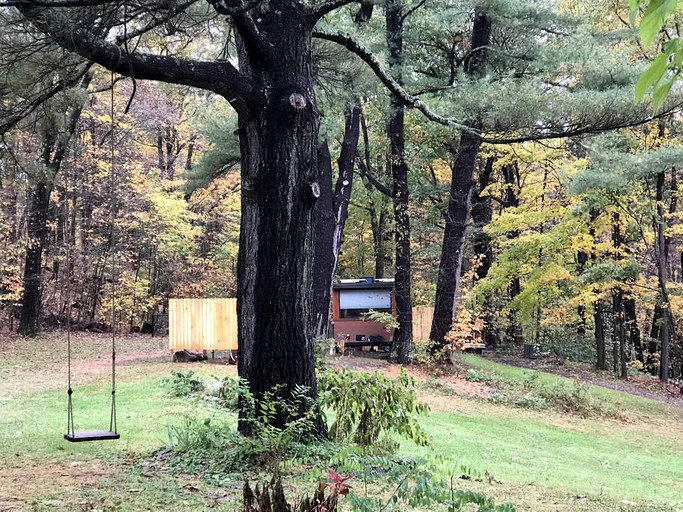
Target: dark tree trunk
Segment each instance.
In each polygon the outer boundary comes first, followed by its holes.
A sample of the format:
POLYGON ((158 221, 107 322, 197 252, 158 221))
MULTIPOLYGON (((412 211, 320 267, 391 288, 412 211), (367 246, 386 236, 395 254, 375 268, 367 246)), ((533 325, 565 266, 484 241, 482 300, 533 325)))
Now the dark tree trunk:
POLYGON ((386 213, 383 207, 379 212, 379 214, 374 210, 371 211, 371 225, 373 236, 373 244, 375 263, 375 277, 379 279, 384 278, 386 258, 386 213))
POLYGON ((483 166, 479 166, 481 170, 478 174, 478 189, 474 190, 472 196, 471 217, 474 229, 473 238, 473 248, 479 264, 476 270, 476 279, 480 280, 486 277, 493 261, 493 252, 491 244, 490 236, 485 232, 484 228, 489 225, 493 217, 492 201, 490 197, 481 195, 484 190, 490 185, 493 174, 493 165, 495 161, 495 157, 489 157, 483 166))
POLYGON ((606 359, 606 352, 604 320, 603 305, 602 300, 597 300, 594 305, 594 333, 596 345, 597 358, 596 363, 596 367, 603 370, 607 370, 606 359))
POLYGON ((51 186, 43 181, 33 186, 29 193, 28 216, 28 227, 29 245, 26 252, 23 280, 23 293, 21 301, 21 307, 19 333, 26 336, 35 336, 39 330, 41 303, 41 283, 42 257, 47 235, 47 223, 49 200, 51 186))
POLYGON ((636 310, 636 302, 634 297, 630 296, 624 300, 625 314, 625 321, 627 326, 629 342, 634 348, 637 360, 644 364, 645 363, 640 331, 637 321, 636 310))
MULTIPOLYGON (((434 350, 439 352, 446 344, 445 336, 450 331, 456 312, 456 304, 459 286, 463 255, 466 223, 469 212, 476 159, 481 142, 479 138, 467 132, 462 132, 459 147, 452 167, 451 184, 447 213, 445 219, 445 227, 437 283, 434 315, 429 338, 435 343, 434 350)), ((465 73, 470 76, 477 76, 482 70, 486 56, 486 50, 479 50, 489 45, 491 30, 491 21, 484 12, 477 9, 474 18, 471 47, 472 55, 465 63, 465 73)))
POLYGON ((346 221, 348 217, 348 207, 351 195, 353 180, 353 172, 359 136, 359 107, 351 106, 346 114, 346 124, 340 157, 338 161, 339 172, 334 192, 332 188, 332 164, 328 146, 326 141, 321 145, 318 155, 318 161, 320 168, 320 183, 321 195, 316 204, 314 277, 313 288, 313 323, 316 338, 325 338, 328 334, 329 312, 332 283, 335 275, 346 221))
MULTIPOLYGON (((411 262, 410 240, 411 236, 409 212, 408 168, 405 158, 405 115, 403 101, 393 93, 390 100, 390 111, 387 127, 387 136, 390 146, 389 162, 392 175, 392 190, 395 224, 396 255, 395 260, 395 297, 398 327, 394 332, 393 342, 397 361, 401 364, 407 364, 412 338, 411 262)), ((386 5, 386 37, 389 53, 389 65, 392 76, 398 83, 402 85, 403 41, 403 15, 402 0, 389 0, 386 5)))
MULTIPOLYGON (((240 245, 237 274, 239 334, 238 370, 240 376, 248 381, 250 390, 258 402, 268 392, 279 386, 278 400, 288 400, 297 386, 305 386, 313 400, 317 399, 312 314, 314 246, 313 233, 314 207, 319 190, 318 177, 318 142, 319 116, 314 89, 310 28, 305 25, 310 19, 301 5, 297 4, 280 13, 269 9, 259 17, 259 34, 277 34, 278 42, 263 49, 264 41, 249 39, 258 35, 248 27, 243 29, 238 43, 241 71, 263 95, 263 104, 248 114, 239 113, 238 132, 240 137, 242 185, 240 245)), ((282 428, 289 419, 285 411, 280 407, 271 424, 282 428)), ((315 414, 315 432, 324 436, 324 426, 319 414, 315 414)), ((251 430, 242 410, 240 430, 248 434, 251 430)))
POLYGON ((460 145, 452 169, 452 175, 448 206, 445 218, 445 227, 437 283, 434 314, 430 334, 430 340, 435 341, 434 350, 439 352, 446 344, 445 336, 451 329, 455 312, 455 303, 462 262, 466 222, 469 211, 474 167, 480 143, 479 139, 464 132, 461 137, 460 145))
MULTIPOLYGON (((664 383, 669 381, 669 354, 671 342, 673 322, 668 291, 668 256, 670 240, 666 233, 666 227, 665 212, 663 203, 664 193, 665 171, 661 171, 657 176, 656 187, 656 195, 657 215, 655 220, 656 234, 656 248, 655 252, 659 285, 660 291, 662 320, 659 332, 660 336, 660 362, 659 377, 664 383)), ((675 212, 675 196, 672 190, 671 207, 675 212)), ((672 184, 676 182, 672 179, 672 184)))
MULTIPOLYGON (((24 289, 21 301, 22 304, 20 318, 19 334, 34 336, 39 330, 41 303, 42 256, 46 244, 49 201, 51 190, 64 158, 71 138, 76 130, 83 106, 76 106, 69 115, 64 134, 59 138, 56 132, 46 134, 40 159, 42 167, 42 178, 34 186, 29 193, 28 233, 30 242, 26 255, 23 281, 24 289)), ((87 88, 92 78, 90 74, 86 74, 81 81, 81 86, 87 88)))

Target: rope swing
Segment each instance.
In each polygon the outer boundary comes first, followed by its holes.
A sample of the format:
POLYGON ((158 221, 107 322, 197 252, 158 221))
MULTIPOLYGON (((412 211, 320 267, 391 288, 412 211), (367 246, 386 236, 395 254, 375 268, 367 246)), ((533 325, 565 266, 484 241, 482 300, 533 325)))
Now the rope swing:
MULTIPOLYGON (((68 410, 67 431, 63 438, 70 442, 97 441, 119 439, 120 435, 117 430, 116 407, 116 349, 115 316, 116 287, 115 278, 116 265, 115 250, 115 231, 116 211, 114 170, 115 156, 115 149, 114 132, 115 128, 114 111, 114 70, 111 75, 110 116, 111 125, 110 132, 110 202, 111 206, 110 219, 110 247, 112 280, 111 303, 111 406, 109 429, 89 432, 75 432, 73 409, 73 398, 71 362, 71 285, 70 280, 71 258, 71 241, 69 237, 70 229, 67 229, 66 240, 67 286, 67 342, 68 374, 68 410)), ((67 197, 66 204, 66 212, 67 224, 69 217, 69 203, 67 197)))

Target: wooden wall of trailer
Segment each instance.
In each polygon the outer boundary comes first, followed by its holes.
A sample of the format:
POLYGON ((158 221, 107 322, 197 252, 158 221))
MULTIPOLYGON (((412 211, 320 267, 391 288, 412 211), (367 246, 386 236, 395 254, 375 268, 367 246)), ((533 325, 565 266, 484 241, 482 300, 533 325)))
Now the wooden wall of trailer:
POLYGON ((199 299, 169 299, 169 348, 174 351, 183 350, 237 350, 237 324, 236 299, 223 298, 207 299, 197 298, 199 299))
MULTIPOLYGON (((174 351, 181 350, 237 350, 237 324, 236 299, 219 298, 215 299, 169 299, 169 348, 174 351)), ((427 306, 413 307, 413 338, 417 341, 427 341, 429 337, 434 308, 427 306)))

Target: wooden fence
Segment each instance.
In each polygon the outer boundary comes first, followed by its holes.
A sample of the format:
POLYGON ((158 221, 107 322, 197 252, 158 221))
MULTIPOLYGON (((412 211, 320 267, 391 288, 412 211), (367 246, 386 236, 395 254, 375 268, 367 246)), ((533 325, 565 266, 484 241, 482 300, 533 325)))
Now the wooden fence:
POLYGON ((211 299, 169 299, 169 348, 174 351, 181 350, 237 350, 237 326, 236 299, 221 298, 211 299))
MULTIPOLYGON (((236 299, 219 298, 215 299, 169 299, 169 348, 174 351, 181 350, 237 350, 237 324, 236 299)), ((417 341, 427 341, 429 337, 434 308, 426 306, 413 307, 413 338, 417 341)))
POLYGON ((412 308, 412 318, 413 340, 419 342, 423 342, 429 340, 429 336, 434 312, 434 308, 430 306, 420 306, 412 308))

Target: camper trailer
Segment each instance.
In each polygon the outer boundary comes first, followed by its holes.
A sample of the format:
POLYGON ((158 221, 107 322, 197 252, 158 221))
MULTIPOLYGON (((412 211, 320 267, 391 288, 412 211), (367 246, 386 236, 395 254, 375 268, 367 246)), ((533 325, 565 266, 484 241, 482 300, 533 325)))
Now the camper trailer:
POLYGON ((370 310, 391 313, 395 318, 396 314, 393 279, 377 279, 370 277, 364 277, 359 279, 343 279, 333 284, 332 303, 332 327, 337 349, 342 352, 351 349, 361 349, 365 348, 390 350, 393 333, 393 329, 387 330, 381 322, 374 320, 367 319, 366 315, 370 310))

